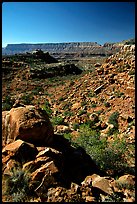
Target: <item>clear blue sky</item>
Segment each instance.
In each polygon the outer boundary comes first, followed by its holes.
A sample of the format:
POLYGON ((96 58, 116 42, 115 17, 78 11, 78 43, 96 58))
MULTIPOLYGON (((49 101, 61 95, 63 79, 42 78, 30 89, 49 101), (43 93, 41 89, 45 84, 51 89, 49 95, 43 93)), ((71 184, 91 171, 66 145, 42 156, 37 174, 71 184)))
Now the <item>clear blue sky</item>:
POLYGON ((4 2, 2 5, 2 47, 4 47, 8 44, 13 43, 34 43, 67 42, 98 42, 99 44, 103 44, 106 42, 117 42, 131 38, 135 37, 135 2, 4 2))

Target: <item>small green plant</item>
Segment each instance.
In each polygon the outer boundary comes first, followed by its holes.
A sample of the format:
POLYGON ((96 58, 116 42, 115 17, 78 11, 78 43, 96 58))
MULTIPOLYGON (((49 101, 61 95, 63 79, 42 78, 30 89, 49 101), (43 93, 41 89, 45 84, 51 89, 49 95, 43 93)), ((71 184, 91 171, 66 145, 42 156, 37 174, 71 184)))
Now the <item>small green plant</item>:
POLYGON ((108 102, 104 102, 104 106, 106 107, 110 107, 110 103, 108 102))
POLYGON ((86 101, 82 101, 81 104, 81 106, 84 106, 88 103, 86 101))
POLYGON ((114 65, 116 64, 116 60, 112 60, 111 64, 112 62, 112 65, 114 65))
POLYGON ((88 94, 88 97, 92 97, 96 96, 95 92, 94 91, 90 91, 88 94))
POLYGON ((116 110, 116 112, 113 112, 110 116, 108 122, 108 123, 113 124, 116 129, 118 129, 118 120, 119 114, 116 110))
POLYGON ((24 202, 28 201, 30 196, 32 196, 32 190, 29 185, 30 179, 31 178, 29 172, 24 170, 19 167, 15 168, 14 167, 11 171, 11 176, 10 176, 6 179, 5 186, 5 195, 10 195, 12 198, 12 202, 24 202))
POLYGON ((7 111, 11 109, 15 101, 13 98, 12 100, 10 95, 8 95, 8 97, 7 95, 3 101, 2 106, 2 110, 4 111, 8 110, 7 111))
POLYGON ((92 103, 91 106, 93 108, 97 107, 98 106, 94 103, 92 103))
POLYGON ((32 93, 28 94, 24 94, 21 99, 23 104, 28 105, 32 104, 32 101, 34 98, 32 94, 32 93))
POLYGON ((112 135, 119 132, 118 127, 119 127, 118 122, 119 113, 117 112, 113 112, 110 116, 108 122, 113 125, 113 128, 109 128, 108 133, 107 131, 108 136, 112 135))
POLYGON ((63 101, 65 99, 61 96, 59 99, 59 101, 63 101))
POLYGON ((135 70, 129 70, 129 75, 135 75, 135 70))
POLYGON ((64 114, 64 116, 73 116, 74 115, 73 112, 67 111, 65 111, 64 114))
POLYGON ((78 112, 78 116, 80 116, 88 112, 85 110, 81 110, 78 112))
POLYGON ((125 95, 123 94, 125 93, 118 91, 116 91, 115 94, 115 96, 119 98, 125 95))
POLYGON ((64 118, 57 116, 59 117, 52 117, 52 120, 51 120, 54 126, 55 125, 63 125, 64 123, 64 118))
POLYGON ((50 118, 52 114, 52 111, 50 107, 51 106, 49 102, 47 101, 49 100, 46 100, 44 106, 43 104, 42 109, 46 111, 49 116, 50 118))
POLYGON ((79 125, 80 127, 79 123, 74 123, 73 126, 74 131, 75 130, 79 129, 79 125))
POLYGON ((38 92, 43 92, 43 88, 38 86, 36 87, 32 90, 32 93, 37 95, 38 94, 40 93, 38 92))
POLYGON ((69 109, 72 105, 72 103, 70 102, 65 103, 67 102, 65 102, 62 108, 64 110, 65 110, 69 109))

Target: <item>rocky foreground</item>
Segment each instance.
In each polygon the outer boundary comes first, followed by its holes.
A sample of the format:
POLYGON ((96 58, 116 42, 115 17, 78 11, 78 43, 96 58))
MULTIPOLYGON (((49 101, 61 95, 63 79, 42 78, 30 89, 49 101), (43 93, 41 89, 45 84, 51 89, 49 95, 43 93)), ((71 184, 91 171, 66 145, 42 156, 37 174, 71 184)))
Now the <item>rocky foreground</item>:
MULTIPOLYGON (((16 103, 10 108, 2 112, 2 169, 3 177, 2 196, 3 202, 7 201, 22 202, 111 202, 135 202, 135 156, 133 147, 135 142, 135 45, 129 46, 128 45, 121 48, 120 52, 107 58, 103 64, 98 63, 94 64, 95 69, 70 80, 66 79, 65 84, 59 83, 57 87, 54 87, 55 81, 52 82, 52 87, 44 78, 39 81, 33 81, 33 83, 41 83, 42 89, 38 90, 30 100, 23 100, 22 93, 28 85, 26 90, 31 92, 35 86, 28 82, 32 81, 29 67, 14 72, 9 76, 10 84, 10 92, 13 92, 16 103), (43 106, 43 102, 45 98, 48 102, 48 106, 43 106), (20 95, 19 101, 16 101, 18 95, 20 95), (51 94, 42 94, 46 91, 51 94), (128 147, 127 152, 123 151, 128 147), (105 154, 109 153, 108 158, 105 154), (15 87, 18 88, 15 93, 15 87), (29 102, 29 105, 23 102, 29 102), (132 157, 128 157, 131 153, 132 157), (121 147, 122 151, 119 151, 121 147), (126 167, 122 164, 126 164, 126 167)), ((3 87, 3 99, 9 91, 7 84, 7 75, 4 74, 3 87)))

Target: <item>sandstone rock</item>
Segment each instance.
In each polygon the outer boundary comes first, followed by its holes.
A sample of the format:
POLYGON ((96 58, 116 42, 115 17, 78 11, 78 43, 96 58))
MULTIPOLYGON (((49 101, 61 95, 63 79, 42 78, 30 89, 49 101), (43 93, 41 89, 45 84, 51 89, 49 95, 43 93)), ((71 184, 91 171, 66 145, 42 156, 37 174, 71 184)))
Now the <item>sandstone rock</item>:
POLYGON ((33 172, 39 168, 46 163, 52 160, 51 159, 51 158, 44 156, 43 157, 39 157, 32 161, 30 161, 26 163, 23 165, 23 169, 27 169, 25 170, 29 169, 29 171, 33 172))
POLYGON ((113 192, 110 186, 110 184, 109 180, 103 177, 99 177, 101 176, 94 174, 91 176, 92 180, 92 186, 100 189, 105 193, 108 194, 112 194, 113 192))
POLYGON ((70 128, 68 126, 62 125, 58 125, 56 128, 56 133, 62 134, 60 133, 66 133, 70 132, 70 128))
POLYGON ((3 134, 4 142, 6 142, 7 143, 9 139, 13 140, 20 139, 34 144, 38 146, 39 145, 48 145, 52 143, 54 131, 52 125, 46 112, 41 110, 42 109, 36 109, 35 106, 27 105, 29 106, 23 107, 12 108, 9 112, 10 113, 3 113, 3 134))
POLYGON ((18 140, 5 146, 2 151, 3 154, 7 153, 8 154, 13 158, 16 158, 14 159, 20 162, 28 161, 35 158, 36 154, 37 154, 37 150, 34 146, 33 144, 28 143, 21 140, 18 140))
POLYGON ((10 117, 9 111, 3 111, 2 114, 2 143, 3 147, 4 145, 9 143, 10 141, 10 119, 9 121, 10 117))
POLYGON ((79 102, 77 102, 73 104, 71 110, 73 110, 81 108, 81 103, 79 102))
POLYGON ((55 165, 53 161, 50 161, 45 164, 44 164, 39 168, 31 174, 31 182, 32 186, 35 182, 37 182, 40 184, 35 188, 35 192, 39 195, 41 195, 45 190, 46 192, 48 188, 52 185, 56 185, 57 183, 57 181, 55 177, 58 172, 59 174, 59 171, 57 167, 55 165))
POLYGON ((124 175, 120 177, 119 178, 117 181, 119 183, 121 183, 134 186, 135 184, 135 176, 128 174, 126 175, 124 175))

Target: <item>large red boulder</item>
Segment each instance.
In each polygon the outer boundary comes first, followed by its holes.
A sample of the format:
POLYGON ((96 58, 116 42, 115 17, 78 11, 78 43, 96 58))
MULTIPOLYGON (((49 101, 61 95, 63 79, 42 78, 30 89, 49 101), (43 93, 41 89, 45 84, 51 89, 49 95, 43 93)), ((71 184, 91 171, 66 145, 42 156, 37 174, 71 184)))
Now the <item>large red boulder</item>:
POLYGON ((29 105, 22 107, 12 108, 9 112, 5 111, 2 114, 2 119, 3 139, 3 143, 6 144, 12 141, 14 141, 18 139, 31 143, 37 146, 41 146, 45 145, 47 146, 52 143, 53 139, 54 131, 53 127, 46 112, 31 105, 29 105))

